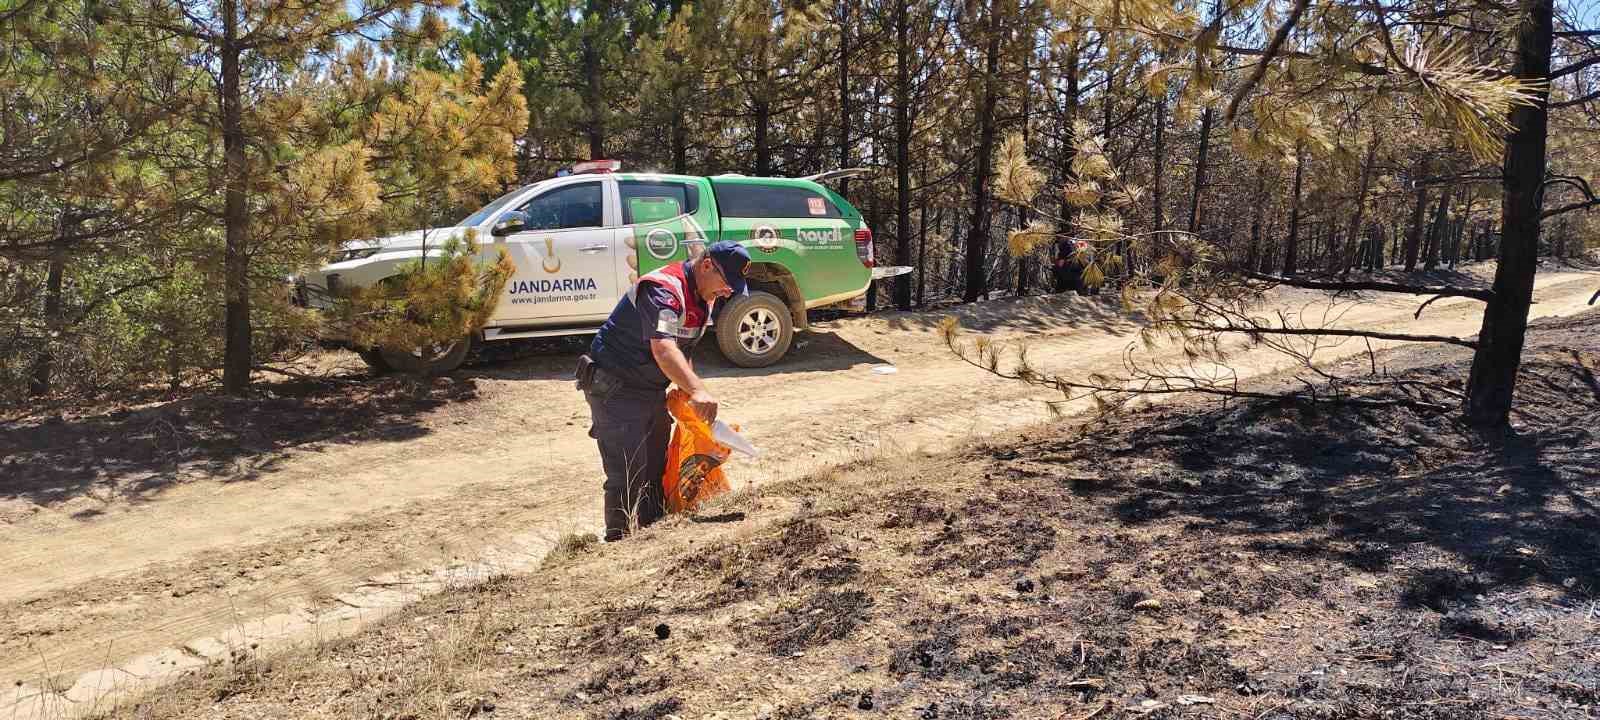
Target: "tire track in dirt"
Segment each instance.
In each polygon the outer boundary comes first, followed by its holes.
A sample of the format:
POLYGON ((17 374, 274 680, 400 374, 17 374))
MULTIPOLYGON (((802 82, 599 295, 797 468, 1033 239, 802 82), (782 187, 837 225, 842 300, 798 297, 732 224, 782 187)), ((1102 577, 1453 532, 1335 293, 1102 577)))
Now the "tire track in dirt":
MULTIPOLYGON (((0 690, 0 709, 44 708, 39 698, 62 696, 78 702, 55 705, 80 710, 109 687, 135 676, 158 676, 226 655, 233 648, 344 632, 428 591, 498 571, 529 568, 561 534, 598 525, 595 461, 581 399, 555 371, 539 371, 533 378, 502 381, 466 423, 402 445, 384 443, 294 454, 253 484, 194 483, 108 517, 29 536, 29 528, 5 531, 4 566, 24 569, 0 593, 0 690), (521 404, 534 398, 555 432, 529 437, 521 404)), ((985 375, 948 356, 930 323, 913 315, 827 323, 855 352, 801 356, 782 372, 710 371, 729 412, 769 454, 732 467, 733 476, 768 482, 797 477, 866 452, 929 450, 1047 419, 1047 391, 985 375), (872 375, 865 364, 880 359, 897 364, 896 375, 872 375)), ((1063 374, 1118 370, 1130 328, 1080 298, 1017 302, 1021 322, 970 318, 997 338, 1029 337, 1035 363, 1063 374), (1095 317, 1096 323, 1069 322, 1040 309, 1054 303, 1095 317)), ((1393 299, 1359 305, 1343 322, 1376 328, 1472 334, 1479 307, 1470 301, 1436 302, 1420 324, 1410 318, 1415 303, 1393 299)), ((1581 310, 1596 275, 1564 272, 1542 277, 1536 316, 1581 310)), ((1244 375, 1259 376, 1290 365, 1288 359, 1260 349, 1236 354, 1234 364, 1244 375)), ((1324 363, 1367 351, 1363 343, 1348 343, 1321 356, 1324 363)), ((1286 292, 1285 301, 1312 297, 1286 292)))

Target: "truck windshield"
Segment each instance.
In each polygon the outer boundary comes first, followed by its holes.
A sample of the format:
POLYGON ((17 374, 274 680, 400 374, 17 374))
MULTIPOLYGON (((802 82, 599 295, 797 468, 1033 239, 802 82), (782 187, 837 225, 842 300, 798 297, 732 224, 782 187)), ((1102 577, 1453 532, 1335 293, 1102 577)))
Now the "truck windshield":
POLYGON ((501 196, 482 208, 458 222, 455 227, 472 227, 480 225, 508 204, 527 187, 523 186, 513 190, 501 196))

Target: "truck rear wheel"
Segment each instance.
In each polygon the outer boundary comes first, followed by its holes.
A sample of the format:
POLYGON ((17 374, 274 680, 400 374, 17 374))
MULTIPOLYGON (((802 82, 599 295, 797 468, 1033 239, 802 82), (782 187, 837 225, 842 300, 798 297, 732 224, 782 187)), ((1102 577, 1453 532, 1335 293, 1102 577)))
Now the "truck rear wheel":
POLYGON ((395 371, 421 376, 434 376, 451 372, 462 365, 471 351, 472 337, 464 337, 454 342, 415 349, 410 352, 403 352, 380 348, 377 352, 383 364, 395 371))
POLYGON ((716 325, 718 345, 724 356, 733 364, 742 367, 765 367, 774 364, 787 353, 793 338, 793 321, 789 309, 782 299, 770 293, 752 290, 748 295, 733 300, 716 325))

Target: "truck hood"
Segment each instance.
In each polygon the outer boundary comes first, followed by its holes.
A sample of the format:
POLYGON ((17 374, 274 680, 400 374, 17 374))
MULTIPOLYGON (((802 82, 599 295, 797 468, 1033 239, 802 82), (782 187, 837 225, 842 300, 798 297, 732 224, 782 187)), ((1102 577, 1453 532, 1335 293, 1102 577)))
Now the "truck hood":
POLYGON ((431 248, 441 246, 451 238, 463 236, 468 228, 456 227, 445 227, 422 230, 415 230, 377 238, 350 241, 343 244, 340 249, 347 250, 374 249, 385 251, 419 249, 425 244, 431 248))
POLYGON ((411 231, 378 238, 367 238, 347 241, 341 244, 331 255, 329 259, 330 266, 341 266, 346 263, 364 260, 378 253, 401 252, 419 252, 425 244, 431 254, 452 238, 464 235, 467 228, 453 227, 411 231))

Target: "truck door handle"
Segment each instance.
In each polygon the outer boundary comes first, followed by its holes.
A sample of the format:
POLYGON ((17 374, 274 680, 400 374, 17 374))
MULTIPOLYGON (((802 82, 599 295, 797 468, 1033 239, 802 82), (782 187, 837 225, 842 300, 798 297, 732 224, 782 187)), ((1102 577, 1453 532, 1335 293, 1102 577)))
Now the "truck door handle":
POLYGON ((608 244, 600 243, 602 244, 593 244, 580 247, 578 252, 586 254, 593 254, 605 251, 609 248, 608 244))

